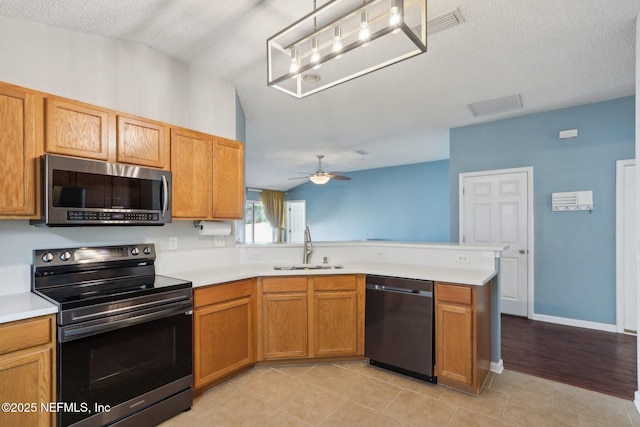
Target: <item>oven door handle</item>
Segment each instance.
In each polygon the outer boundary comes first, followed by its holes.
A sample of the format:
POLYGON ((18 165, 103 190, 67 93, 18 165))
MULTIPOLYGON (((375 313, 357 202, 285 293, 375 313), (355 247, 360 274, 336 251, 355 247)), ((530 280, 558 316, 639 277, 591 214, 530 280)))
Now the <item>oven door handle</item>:
POLYGON ((192 315, 192 311, 193 305, 191 301, 185 301, 161 309, 153 308, 111 317, 104 318, 84 323, 60 327, 58 331, 58 341, 62 343, 98 334, 128 327, 156 320, 181 314, 192 315))

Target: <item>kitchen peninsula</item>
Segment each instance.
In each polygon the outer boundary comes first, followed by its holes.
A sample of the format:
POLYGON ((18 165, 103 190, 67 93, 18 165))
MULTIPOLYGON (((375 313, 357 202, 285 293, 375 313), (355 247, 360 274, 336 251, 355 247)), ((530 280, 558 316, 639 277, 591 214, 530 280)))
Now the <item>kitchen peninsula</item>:
MULTIPOLYGON (((196 360, 194 366, 196 391, 202 391, 258 363, 274 364, 299 359, 351 360, 363 357, 362 327, 364 295, 364 278, 366 274, 433 280, 438 285, 459 287, 470 298, 479 291, 490 296, 490 338, 491 370, 501 372, 500 345, 499 287, 497 280, 497 266, 503 247, 475 247, 452 244, 429 244, 386 242, 317 242, 310 261, 312 265, 321 264, 326 256, 330 265, 343 268, 308 270, 274 270, 274 265, 295 265, 300 257, 301 247, 297 245, 238 246, 225 248, 176 251, 158 251, 157 273, 192 281, 194 286, 194 327, 196 360), (302 345, 296 349, 283 348, 277 329, 287 324, 292 313, 300 317, 304 323, 302 345), (226 359, 221 360, 215 346, 209 345, 211 338, 198 344, 198 335, 209 333, 222 333, 216 337, 225 340, 223 351, 226 359), (339 329, 345 334, 334 335, 335 325, 328 329, 317 319, 339 319, 339 329), (231 322, 236 329, 221 331, 215 327, 219 321, 231 322), (352 345, 346 340, 345 336, 357 338, 352 345), (266 335, 270 340, 267 347, 264 341, 266 335), (203 365, 210 371, 199 371, 203 365), (277 312, 280 308, 294 311, 277 312)), ((18 314, 10 302, 21 296, 32 299, 37 297, 29 292, 28 265, 23 269, 0 267, 5 280, 13 281, 13 295, 0 298, 0 317, 5 327, 20 319, 43 318, 42 306, 18 314)), ((480 384, 471 389, 455 387, 464 391, 475 393, 480 384)), ((462 307, 459 294, 454 305, 462 307)), ((53 313, 50 307, 45 307, 46 313, 53 313)))
MULTIPOLYGON (((451 328, 471 328, 463 333, 475 338, 463 349, 469 362, 452 370, 453 383, 449 383, 441 366, 436 366, 441 383, 477 395, 482 385, 483 375, 474 376, 477 357, 484 358, 485 371, 501 372, 499 290, 497 267, 503 247, 485 247, 450 244, 427 244, 392 242, 366 242, 314 242, 315 251, 308 266, 322 266, 326 257, 326 268, 290 269, 275 269, 274 266, 296 266, 301 247, 294 245, 241 245, 235 248, 238 263, 207 268, 201 268, 212 261, 190 252, 184 259, 175 259, 169 264, 162 260, 164 274, 172 275, 192 281, 195 289, 195 317, 196 351, 198 355, 198 331, 206 331, 198 324, 199 310, 206 310, 210 326, 223 321, 214 317, 223 310, 235 310, 238 316, 232 324, 244 326, 235 333, 244 335, 244 345, 230 364, 220 365, 216 362, 207 368, 199 367, 196 359, 196 390, 198 390, 198 368, 208 373, 199 377, 203 388, 227 378, 228 373, 264 360, 294 362, 320 356, 362 356, 364 309, 364 281, 367 274, 434 281, 436 285, 436 316, 440 316, 440 326, 451 328), (325 302, 325 317, 339 317, 340 337, 323 330, 319 320, 323 315, 319 308, 321 291, 332 291, 334 300, 341 300, 343 305, 332 307, 325 302), (290 330, 285 335, 297 337, 298 343, 279 342, 277 331, 294 323, 304 326, 290 330), (278 309, 285 311, 296 320, 272 321, 273 316, 266 314, 278 309), (482 346, 476 340, 477 334, 482 334, 487 345, 482 346), (337 347, 328 352, 321 339, 337 347)), ((443 348, 446 343, 440 339, 436 329, 436 339, 443 348)), ((208 330, 206 336, 216 333, 208 330)))

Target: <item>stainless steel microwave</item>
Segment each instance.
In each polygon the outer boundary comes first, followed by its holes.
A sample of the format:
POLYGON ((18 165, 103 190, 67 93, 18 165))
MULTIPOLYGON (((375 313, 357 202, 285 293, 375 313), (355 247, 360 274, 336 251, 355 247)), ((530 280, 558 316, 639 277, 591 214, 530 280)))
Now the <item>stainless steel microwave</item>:
POLYGON ((119 164, 46 154, 42 158, 41 168, 42 184, 42 218, 31 222, 36 225, 59 226, 121 225, 162 225, 171 222, 171 172, 132 165, 119 164))

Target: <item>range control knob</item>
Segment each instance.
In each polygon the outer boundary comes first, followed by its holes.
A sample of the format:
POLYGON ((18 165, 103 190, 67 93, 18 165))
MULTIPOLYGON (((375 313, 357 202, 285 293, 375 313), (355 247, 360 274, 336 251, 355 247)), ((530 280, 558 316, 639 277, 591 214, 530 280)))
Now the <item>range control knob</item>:
POLYGON ((148 246, 144 248, 143 251, 144 254, 149 255, 151 252, 150 246, 149 248, 148 246))
POLYGON ((135 256, 139 254, 140 252, 138 248, 137 247, 133 247, 135 248, 131 249, 131 254, 135 256))
POLYGON ((47 263, 52 261, 54 258, 54 257, 53 253, 49 252, 43 254, 41 258, 43 262, 47 263))
POLYGON ((67 261, 71 259, 72 257, 72 256, 71 252, 67 251, 64 252, 60 254, 60 259, 63 261, 67 261))

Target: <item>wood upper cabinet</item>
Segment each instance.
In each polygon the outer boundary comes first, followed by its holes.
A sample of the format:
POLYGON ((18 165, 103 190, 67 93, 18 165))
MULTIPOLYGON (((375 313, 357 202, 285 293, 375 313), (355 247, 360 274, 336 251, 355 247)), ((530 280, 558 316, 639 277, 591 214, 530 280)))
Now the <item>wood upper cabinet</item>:
POLYGON ((436 315, 435 322, 436 344, 436 374, 439 383, 470 393, 478 394, 489 372, 491 359, 490 304, 490 283, 483 286, 471 286, 443 283, 436 283, 435 291, 436 295, 436 315))
POLYGON ((262 294, 261 303, 262 359, 303 358, 309 356, 308 345, 308 307, 307 276, 293 276, 291 277, 270 277, 261 279, 261 284, 259 295, 262 294))
POLYGON ((256 327, 255 304, 255 294, 256 288, 255 279, 250 279, 202 288, 194 289, 194 388, 197 390, 212 384, 224 377, 252 365, 256 359, 255 331, 256 327))
POLYGON ((7 323, 0 325, 0 394, 3 402, 22 404, 34 404, 38 406, 32 411, 0 412, 0 425, 31 426, 49 426, 54 424, 55 414, 40 410, 40 405, 55 401, 55 377, 54 373, 55 359, 54 345, 55 335, 55 316, 44 316, 36 318, 7 323))
POLYGON ((314 276, 312 285, 313 291, 312 313, 313 337, 313 356, 321 356, 352 355, 363 354, 364 296, 364 277, 352 275, 330 275, 326 276, 314 276))
POLYGON ((95 106, 57 97, 46 97, 46 119, 45 152, 99 160, 108 161, 110 157, 110 136, 111 116, 109 111, 95 106))
POLYGON ((120 163, 127 163, 163 169, 170 169, 170 150, 169 131, 168 126, 162 123, 121 115, 117 115, 117 140, 116 161, 120 163))
POLYGON ((45 152, 105 161, 138 165, 170 170, 170 149, 168 125, 147 119, 126 115, 121 115, 114 111, 72 100, 47 95, 46 102, 46 119, 45 152))
POLYGON ((0 218, 25 218, 34 217, 38 214, 36 206, 37 192, 36 179, 38 172, 36 153, 36 138, 41 137, 42 121, 41 105, 42 99, 38 93, 0 82, 0 218), (40 108, 36 107, 39 102, 40 108))
POLYGON ((197 132, 184 129, 171 128, 171 137, 172 191, 172 206, 174 218, 197 219, 206 219, 212 217, 212 178, 213 140, 212 136, 197 132))
POLYGON ((242 219, 244 212, 244 147, 242 143, 181 128, 171 128, 171 154, 173 189, 173 217, 181 219, 242 219))
POLYGON ((325 276, 297 276, 267 277, 259 280, 259 295, 261 319, 261 347, 260 359, 285 359, 319 357, 364 355, 364 275, 327 275, 325 276))
POLYGON ((214 137, 213 174, 213 218, 228 219, 242 219, 244 212, 244 146, 242 143, 218 137, 214 137))

